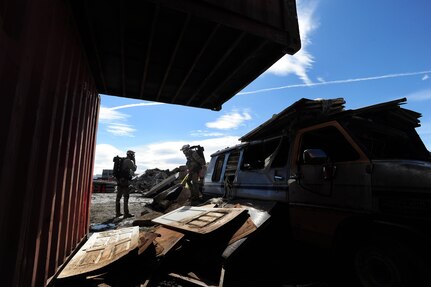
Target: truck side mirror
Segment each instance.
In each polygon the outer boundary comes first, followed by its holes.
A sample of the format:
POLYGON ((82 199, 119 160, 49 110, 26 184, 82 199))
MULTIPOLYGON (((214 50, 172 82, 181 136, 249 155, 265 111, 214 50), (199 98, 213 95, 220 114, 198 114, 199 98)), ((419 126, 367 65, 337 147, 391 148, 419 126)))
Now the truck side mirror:
POLYGON ((305 149, 303 153, 303 162, 306 164, 322 164, 326 162, 327 162, 328 157, 326 153, 323 150, 319 149, 305 149))

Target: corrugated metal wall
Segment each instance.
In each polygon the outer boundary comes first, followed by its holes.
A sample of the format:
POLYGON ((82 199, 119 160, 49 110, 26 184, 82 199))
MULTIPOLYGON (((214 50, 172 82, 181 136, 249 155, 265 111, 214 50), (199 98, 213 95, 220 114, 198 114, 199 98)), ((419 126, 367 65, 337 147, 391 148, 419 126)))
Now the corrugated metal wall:
POLYGON ((0 269, 2 286, 43 286, 88 233, 89 209, 98 115, 100 100, 95 88, 67 2, 60 0, 0 0, 0 92, 1 96, 0 135, 0 269))

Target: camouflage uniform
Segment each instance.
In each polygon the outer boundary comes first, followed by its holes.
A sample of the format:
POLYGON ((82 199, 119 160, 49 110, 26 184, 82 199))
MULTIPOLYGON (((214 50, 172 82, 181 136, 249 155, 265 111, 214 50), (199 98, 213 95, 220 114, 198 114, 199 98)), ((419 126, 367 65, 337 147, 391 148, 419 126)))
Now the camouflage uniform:
MULTIPOLYGON (((124 211, 124 217, 130 217, 132 216, 129 211, 128 204, 130 191, 129 188, 130 180, 126 178, 120 178, 117 182, 117 186, 116 207, 116 216, 118 217, 122 215, 120 211, 120 203, 121 197, 123 197, 124 211)), ((134 152, 128 150, 127 157, 123 162, 121 169, 128 170, 131 176, 133 175, 137 168, 134 162, 134 152)))
POLYGON ((203 166, 206 164, 205 161, 195 150, 191 149, 189 145, 184 145, 181 150, 182 150, 187 159, 186 165, 188 169, 188 176, 187 183, 190 189, 191 195, 191 199, 194 200, 199 199, 200 195, 200 172, 203 166))

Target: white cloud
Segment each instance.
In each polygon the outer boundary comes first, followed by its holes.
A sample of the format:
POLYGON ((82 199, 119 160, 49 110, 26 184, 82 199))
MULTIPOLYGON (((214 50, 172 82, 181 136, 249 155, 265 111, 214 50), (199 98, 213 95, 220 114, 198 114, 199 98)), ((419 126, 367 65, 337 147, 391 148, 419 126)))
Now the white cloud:
POLYGON ((101 106, 99 112, 99 121, 102 122, 109 122, 119 120, 121 121, 126 120, 127 117, 129 117, 129 115, 113 110, 113 109, 101 106))
POLYGON ((298 21, 301 40, 301 48, 295 55, 285 55, 265 72, 270 73, 280 76, 284 76, 290 74, 296 74, 306 85, 312 82, 307 74, 307 69, 312 68, 313 56, 308 51, 308 47, 311 42, 310 35, 319 25, 314 15, 317 7, 318 1, 297 1, 297 5, 298 21))
POLYGON ((137 130, 133 128, 130 125, 117 123, 112 123, 111 125, 110 123, 106 129, 108 132, 113 134, 117 136, 126 136, 133 137, 134 135, 133 133, 137 130))
POLYGON ((101 106, 99 112, 99 123, 107 124, 106 131, 116 136, 124 136, 133 137, 136 129, 129 125, 123 122, 126 122, 128 117, 130 117, 128 114, 122 113, 116 110, 135 107, 146 106, 162 105, 165 103, 148 102, 150 103, 144 102, 145 103, 140 103, 124 105, 107 108, 108 107, 101 106))
POLYGON ((353 82, 357 82, 374 80, 378 80, 392 78, 397 78, 410 76, 414 76, 423 74, 430 73, 431 71, 419 71, 417 72, 410 72, 404 73, 390 74, 379 76, 375 76, 359 78, 336 80, 320 82, 316 82, 307 84, 296 84, 276 87, 260 89, 258 90, 243 92, 238 93, 237 95, 253 94, 263 92, 292 88, 309 87, 316 86, 329 85, 340 84, 344 84, 353 82))
POLYGON ((154 143, 143 146, 134 147, 136 154, 136 159, 141 173, 150 168, 169 169, 173 169, 181 165, 184 165, 186 160, 184 155, 180 149, 184 144, 195 145, 199 145, 203 146, 205 150, 204 153, 207 161, 210 161, 210 155, 219 150, 229 146, 233 146, 239 143, 237 136, 230 136, 226 137, 222 137, 209 139, 198 141, 184 142, 186 141, 174 141, 158 143, 154 143))
POLYGON ((97 144, 96 147, 94 170, 93 174, 102 174, 102 170, 105 169, 112 169, 113 167, 113 158, 117 155, 125 155, 126 150, 124 152, 111 145, 107 144, 97 144))
POLYGON ((313 61, 311 55, 307 51, 302 48, 298 53, 292 56, 288 55, 284 56, 266 71, 266 72, 274 74, 278 76, 285 76, 289 74, 296 74, 306 85, 312 82, 307 74, 307 68, 310 68, 313 61))
MULTIPOLYGON (((188 142, 182 141, 175 141, 152 143, 147 145, 131 147, 129 148, 135 151, 136 162, 138 167, 136 173, 139 174, 143 173, 148 169, 158 168, 161 169, 169 169, 171 170, 185 164, 186 160, 184 155, 180 150, 184 144, 197 145, 203 146, 205 150, 204 153, 208 163, 210 159, 210 155, 217 151, 240 143, 238 140, 239 136, 229 136, 227 137, 221 137, 197 141, 188 142)), ((113 165, 113 159, 116 155, 125 156, 126 150, 123 151, 111 145, 105 144, 98 144, 96 147, 96 157, 94 169, 94 174, 101 174, 103 169, 112 169, 113 165)))
POLYGON ((246 121, 252 119, 251 115, 246 111, 240 112, 236 111, 232 111, 231 113, 223 115, 213 122, 209 122, 205 124, 207 128, 222 129, 220 130, 234 129, 238 127, 246 121))
POLYGON ((115 110, 115 108, 108 108, 101 106, 99 114, 99 124, 104 124, 106 131, 116 136, 123 136, 134 137, 133 133, 137 130, 132 127, 124 122, 126 122, 129 115, 120 112, 115 110))
POLYGON ((428 90, 423 90, 413 93, 410 94, 405 97, 409 100, 407 101, 422 101, 431 100, 431 89, 426 89, 428 90))
POLYGON ((427 74, 423 76, 422 79, 423 80, 427 80, 429 78, 428 74, 427 74))
POLYGON ((224 136, 224 134, 219 132, 212 132, 204 130, 195 130, 197 131, 192 131, 190 132, 190 136, 197 137, 219 137, 224 136))
POLYGON ((158 105, 162 105, 165 103, 160 103, 152 102, 148 103, 144 102, 146 103, 141 103, 131 104, 119 106, 108 108, 111 110, 115 110, 129 108, 143 106, 149 106, 158 105))

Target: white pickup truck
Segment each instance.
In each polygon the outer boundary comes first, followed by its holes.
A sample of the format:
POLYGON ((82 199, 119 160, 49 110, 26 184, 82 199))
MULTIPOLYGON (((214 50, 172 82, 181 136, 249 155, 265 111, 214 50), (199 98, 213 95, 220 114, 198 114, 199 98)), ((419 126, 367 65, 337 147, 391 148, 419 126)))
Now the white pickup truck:
POLYGON ((286 209, 285 227, 294 240, 304 242, 330 250, 341 261, 339 274, 351 274, 364 286, 426 286, 431 286, 429 277, 431 252, 431 156, 415 129, 419 125, 419 113, 401 107, 406 98, 353 110, 344 110, 344 99, 339 98, 330 100, 315 100, 301 99, 241 138, 241 144, 217 152, 212 155, 204 181, 203 193, 207 197, 223 197, 231 200, 240 199, 275 201, 286 209))

